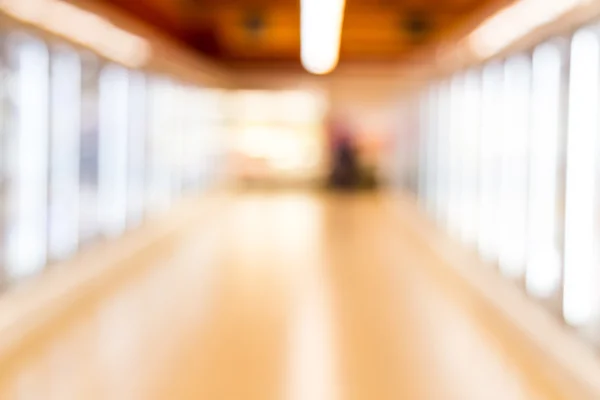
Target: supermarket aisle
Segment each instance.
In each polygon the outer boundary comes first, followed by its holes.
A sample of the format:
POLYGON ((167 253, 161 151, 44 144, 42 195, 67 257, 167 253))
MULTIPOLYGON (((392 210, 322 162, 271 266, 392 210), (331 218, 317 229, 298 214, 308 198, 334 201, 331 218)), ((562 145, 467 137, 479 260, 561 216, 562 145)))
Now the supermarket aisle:
MULTIPOLYGON (((146 258, 149 265, 120 277, 93 299, 72 305, 73 311, 11 357, 0 361, 0 399, 91 399, 332 400, 439 399, 443 400, 546 399, 587 399, 586 394, 548 365, 544 358, 449 269, 445 268, 413 230, 394 214, 383 195, 323 195, 292 193, 238 195, 203 223, 187 227, 169 252, 157 251, 146 258)), ((407 208, 399 214, 415 212, 407 208)))

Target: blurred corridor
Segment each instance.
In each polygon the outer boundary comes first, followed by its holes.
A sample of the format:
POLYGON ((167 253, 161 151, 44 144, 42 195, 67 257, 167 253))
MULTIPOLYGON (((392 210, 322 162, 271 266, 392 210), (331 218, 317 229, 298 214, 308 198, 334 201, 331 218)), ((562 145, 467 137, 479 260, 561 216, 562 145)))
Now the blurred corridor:
POLYGON ((0 0, 0 400, 600 400, 600 0, 0 0))
MULTIPOLYGON (((125 238, 119 246, 127 265, 80 284, 88 287, 74 299, 70 293, 49 301, 42 315, 33 313, 28 319, 33 331, 20 326, 21 338, 2 348, 0 394, 2 399, 288 399, 292 400, 401 399, 594 399, 591 390, 567 372, 450 266, 441 261, 415 226, 415 208, 409 200, 399 204, 384 194, 336 195, 285 192, 281 193, 247 193, 232 197, 217 196, 187 205, 169 219, 171 232, 159 238, 125 238), (134 239, 145 247, 144 254, 127 256, 134 239)), ((25 307, 18 294, 6 297, 2 306, 25 307)), ((153 226, 156 231, 164 228, 164 221, 153 226)), ((61 284, 55 279, 55 293, 61 284)))

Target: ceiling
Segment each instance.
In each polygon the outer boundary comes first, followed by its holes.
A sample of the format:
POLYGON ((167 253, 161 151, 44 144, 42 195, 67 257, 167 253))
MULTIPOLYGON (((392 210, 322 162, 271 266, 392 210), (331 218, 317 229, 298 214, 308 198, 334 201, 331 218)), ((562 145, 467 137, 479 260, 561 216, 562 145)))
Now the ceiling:
MULTIPOLYGON (((194 49, 225 63, 299 63, 300 43, 300 25, 299 0, 104 0, 163 30, 194 49)), ((447 36, 495 0, 347 0, 341 47, 341 62, 352 60, 368 60, 381 61, 400 60, 428 44, 434 43, 447 36)))

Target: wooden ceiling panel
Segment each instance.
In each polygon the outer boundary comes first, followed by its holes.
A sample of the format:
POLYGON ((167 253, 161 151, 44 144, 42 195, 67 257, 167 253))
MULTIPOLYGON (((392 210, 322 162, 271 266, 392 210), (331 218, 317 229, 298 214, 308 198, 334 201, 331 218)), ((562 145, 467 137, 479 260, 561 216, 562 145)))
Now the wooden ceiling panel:
MULTIPOLYGON (((269 62, 280 61, 299 62, 300 44, 300 0, 102 0, 113 4, 166 31, 194 49, 225 62, 269 62)), ((401 59, 407 55, 444 38, 476 12, 493 2, 507 0, 346 0, 346 11, 342 36, 341 60, 360 60, 401 59)))
POLYGON ((226 51, 238 53, 246 57, 264 57, 274 53, 296 53, 300 43, 300 26, 296 12, 289 8, 272 8, 262 14, 264 26, 254 32, 250 32, 245 24, 246 12, 240 9, 228 8, 215 15, 218 22, 217 27, 222 45, 226 51))

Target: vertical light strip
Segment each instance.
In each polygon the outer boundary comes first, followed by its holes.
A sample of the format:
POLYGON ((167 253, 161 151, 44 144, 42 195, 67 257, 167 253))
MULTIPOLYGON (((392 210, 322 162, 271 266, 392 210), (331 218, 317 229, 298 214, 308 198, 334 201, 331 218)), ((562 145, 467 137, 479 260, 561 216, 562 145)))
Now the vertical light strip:
POLYGON ((171 136, 174 119, 174 95, 173 82, 161 78, 153 80, 150 86, 149 123, 149 159, 148 194, 147 205, 149 213, 160 213, 168 210, 172 202, 171 191, 172 182, 169 152, 172 145, 171 136))
POLYGON ((428 128, 427 155, 427 194, 428 198, 427 205, 428 213, 434 216, 438 192, 436 181, 438 172, 437 169, 438 163, 437 150, 438 134, 439 130, 438 111, 439 102, 438 95, 438 85, 433 85, 428 92, 428 128))
POLYGON ((420 96, 419 107, 419 114, 420 118, 419 125, 419 131, 418 142, 419 146, 418 169, 418 197, 420 205, 425 209, 427 206, 427 199, 428 195, 427 190, 427 157, 426 159, 428 143, 430 138, 429 131, 430 131, 429 126, 430 122, 428 116, 429 112, 428 108, 429 108, 428 102, 429 100, 428 91, 424 91, 420 96))
POLYGON ((527 291, 539 297, 551 297, 559 287, 561 276, 561 262, 557 244, 557 210, 558 202, 557 189, 559 169, 560 121, 561 85, 561 52, 557 44, 547 43, 538 47, 533 54, 532 127, 530 169, 529 174, 528 259, 526 275, 527 291))
POLYGON ((51 147, 50 171, 49 238, 49 251, 52 258, 57 259, 65 259, 77 251, 79 239, 79 211, 80 203, 79 194, 80 170, 81 88, 82 87, 81 60, 77 53, 65 48, 60 48, 54 51, 51 61, 52 70, 51 77, 51 147))
POLYGON ((462 120, 461 126, 463 131, 461 137, 461 179, 462 183, 461 202, 461 232, 463 241, 470 246, 475 244, 478 236, 478 178, 479 162, 478 158, 480 126, 480 75, 478 71, 472 70, 465 74, 463 101, 464 105, 460 116, 462 120))
POLYGON ((48 105, 49 91, 49 53, 44 43, 27 36, 17 35, 9 37, 9 52, 13 66, 14 82, 16 86, 14 101, 16 109, 14 130, 10 131, 11 137, 9 181, 12 185, 7 201, 12 222, 10 227, 7 248, 7 271, 10 278, 17 279, 32 275, 41 270, 46 262, 47 250, 47 211, 48 143, 49 109, 48 105))
POLYGON ((449 182, 450 176, 449 172, 450 168, 449 148, 450 142, 449 134, 450 118, 450 86, 449 82, 443 82, 439 84, 438 93, 438 106, 437 110, 439 123, 438 126, 437 155, 438 160, 436 177, 437 181, 436 219, 441 226, 446 227, 446 223, 449 210, 449 182))
POLYGON ((144 73, 137 71, 130 71, 129 90, 129 96, 128 103, 130 110, 128 144, 128 187, 127 200, 128 204, 127 211, 128 226, 137 227, 142 221, 144 216, 145 210, 144 187, 146 179, 146 151, 147 147, 146 136, 148 131, 147 88, 147 82, 144 73))
POLYGON ((102 232, 109 237, 115 237, 121 234, 126 228, 127 200, 127 168, 128 156, 127 152, 129 120, 129 71, 117 65, 107 65, 102 72, 100 80, 99 158, 98 192, 99 196, 98 213, 100 217, 102 232))
POLYGON ((504 73, 500 63, 491 63, 484 68, 482 77, 481 112, 481 133, 479 147, 480 188, 479 205, 479 250, 484 260, 488 262, 496 262, 498 257, 499 243, 499 227, 501 220, 499 214, 501 143, 502 135, 501 127, 502 119, 502 109, 503 85, 504 73))
POLYGON ((461 213, 462 173, 461 169, 462 165, 461 160, 461 138, 463 134, 463 130, 461 114, 463 110, 464 86, 464 78, 461 73, 454 76, 450 82, 449 113, 449 136, 448 143, 449 171, 448 204, 449 210, 447 217, 448 229, 452 234, 459 235, 461 228, 461 213))
POLYGON ((525 267, 527 219, 527 190, 529 118, 529 114, 531 79, 531 66, 529 57, 518 55, 506 60, 505 69, 503 111, 502 156, 500 186, 500 214, 501 220, 498 226, 500 230, 500 244, 499 261, 502 272, 508 276, 519 279, 525 273, 525 267))
POLYGON ((345 6, 345 0, 301 0, 301 58, 304 68, 308 71, 315 74, 326 74, 332 71, 337 65, 339 57, 341 37, 345 6))
POLYGON ((572 325, 588 325, 596 315, 598 295, 596 281, 598 276, 595 227, 596 215, 595 210, 597 202, 596 195, 595 175, 597 166, 597 145, 598 117, 597 112, 600 101, 598 71, 600 64, 600 44, 595 31, 583 30, 575 34, 572 44, 570 82, 566 185, 565 259, 563 307, 565 320, 572 325))

